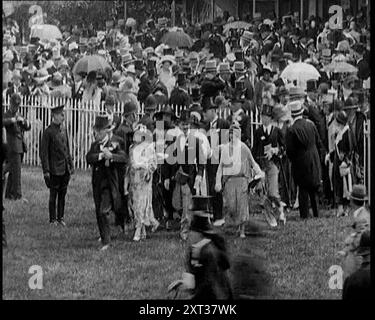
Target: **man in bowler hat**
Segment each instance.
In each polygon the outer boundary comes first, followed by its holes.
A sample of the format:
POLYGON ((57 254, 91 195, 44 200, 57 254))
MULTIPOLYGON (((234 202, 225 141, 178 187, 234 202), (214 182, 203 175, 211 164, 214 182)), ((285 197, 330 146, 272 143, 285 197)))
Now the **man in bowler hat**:
POLYGON ((55 225, 59 224, 65 226, 64 218, 65 198, 71 174, 73 173, 73 162, 70 154, 68 138, 66 127, 63 126, 65 117, 64 112, 64 105, 51 108, 52 116, 52 122, 49 126, 43 133, 41 147, 41 157, 44 179, 46 184, 50 191, 49 202, 49 219, 51 224, 55 225), (57 201, 57 216, 56 213, 56 199, 57 201))

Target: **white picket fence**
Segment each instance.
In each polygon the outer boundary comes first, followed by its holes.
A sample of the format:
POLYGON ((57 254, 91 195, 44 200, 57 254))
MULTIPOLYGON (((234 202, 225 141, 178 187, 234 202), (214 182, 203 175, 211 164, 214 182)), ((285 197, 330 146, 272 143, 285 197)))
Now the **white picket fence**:
MULTIPOLYGON (((31 122, 31 130, 25 133, 24 138, 28 150, 24 156, 23 164, 34 166, 40 166, 41 164, 39 152, 41 139, 43 131, 47 128, 51 121, 51 106, 65 105, 65 125, 67 129, 71 154, 73 158, 74 168, 86 170, 88 168, 85 157, 94 139, 92 128, 94 124, 96 115, 104 111, 104 102, 99 106, 88 103, 83 104, 81 101, 70 99, 45 98, 25 96, 22 100, 20 108, 20 113, 31 122)), ((251 122, 251 138, 256 128, 260 124, 260 116, 258 112, 250 112, 251 122)), ((115 105, 115 113, 121 116, 123 108, 123 103, 119 103, 115 105)), ((219 116, 225 119, 229 116, 229 109, 224 109, 219 116)), ((171 106, 175 112, 178 117, 182 110, 181 106, 171 106)), ((144 105, 142 103, 138 118, 144 114, 144 105)), ((9 106, 9 98, 4 105, 6 111, 9 106)), ((158 106, 159 111, 163 106, 158 106)))

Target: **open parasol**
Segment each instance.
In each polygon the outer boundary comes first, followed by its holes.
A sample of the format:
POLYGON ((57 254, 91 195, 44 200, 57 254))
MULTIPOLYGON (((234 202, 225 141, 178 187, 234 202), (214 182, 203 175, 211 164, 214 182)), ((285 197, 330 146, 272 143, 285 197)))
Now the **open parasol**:
POLYGON ((296 63, 292 63, 286 67, 283 71, 280 76, 283 80, 288 80, 292 82, 296 80, 298 85, 304 88, 306 87, 306 81, 312 79, 317 80, 320 78, 320 74, 316 68, 310 64, 302 62, 298 62, 296 63))
POLYGON ((230 29, 249 29, 250 26, 251 28, 251 24, 247 22, 241 21, 233 21, 235 22, 231 22, 224 25, 223 33, 226 34, 228 34, 230 29))
POLYGON ((84 57, 77 61, 73 68, 73 73, 76 74, 86 73, 87 74, 92 71, 103 71, 108 68, 111 69, 110 65, 109 64, 102 56, 98 55, 87 55, 89 56, 84 56, 84 57))
POLYGON ((30 38, 38 38, 41 40, 48 40, 61 39, 63 38, 62 34, 57 26, 53 25, 45 24, 41 24, 43 25, 33 25, 31 28, 30 38))
POLYGON ((166 44, 172 48, 177 48, 175 47, 184 48, 186 47, 189 48, 193 45, 193 41, 189 35, 182 31, 169 31, 162 37, 161 42, 165 44, 166 44))
POLYGON ((329 72, 336 73, 354 73, 358 71, 358 69, 354 66, 346 62, 346 57, 342 55, 338 55, 340 56, 335 57, 331 63, 325 66, 324 65, 324 70, 329 72))

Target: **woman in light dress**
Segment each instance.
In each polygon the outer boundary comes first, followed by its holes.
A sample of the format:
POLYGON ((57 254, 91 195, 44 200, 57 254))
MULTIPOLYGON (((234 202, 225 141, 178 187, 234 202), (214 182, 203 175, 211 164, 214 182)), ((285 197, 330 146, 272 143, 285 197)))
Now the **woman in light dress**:
POLYGON ((130 211, 133 215, 135 224, 135 232, 133 240, 135 241, 139 241, 146 238, 146 226, 152 226, 152 232, 156 231, 160 223, 155 219, 152 206, 152 179, 153 173, 156 169, 157 165, 157 160, 152 135, 143 124, 138 124, 135 129, 134 138, 134 143, 129 149, 130 164, 125 181, 125 189, 129 194, 129 201, 128 205, 130 211))
POLYGON ((264 176, 259 166, 254 159, 249 148, 241 140, 241 135, 240 126, 236 121, 230 126, 229 137, 230 142, 222 146, 220 163, 217 171, 216 180, 215 191, 219 192, 223 189, 223 211, 226 216, 226 223, 229 219, 229 224, 233 224, 239 227, 240 238, 245 238, 245 224, 249 219, 249 199, 248 186, 253 177, 253 170, 256 175, 264 176))

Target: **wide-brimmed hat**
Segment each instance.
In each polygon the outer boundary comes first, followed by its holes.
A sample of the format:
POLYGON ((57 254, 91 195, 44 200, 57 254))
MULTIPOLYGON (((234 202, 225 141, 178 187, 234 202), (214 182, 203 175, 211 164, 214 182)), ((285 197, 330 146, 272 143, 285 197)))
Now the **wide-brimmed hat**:
POLYGON ((156 113, 155 112, 155 117, 161 116, 164 115, 169 115, 173 117, 175 117, 175 113, 173 112, 172 107, 168 104, 166 105, 164 105, 161 109, 161 110, 156 113))
POLYGON ((206 60, 205 67, 205 72, 210 73, 216 73, 217 69, 217 65, 216 60, 208 60, 207 62, 206 60))
POLYGON ((121 73, 120 71, 117 71, 113 73, 111 81, 112 83, 117 84, 123 82, 124 78, 121 73))
POLYGON ((95 121, 93 128, 95 130, 99 130, 97 131, 104 130, 110 131, 114 129, 114 127, 111 122, 107 114, 105 113, 100 113, 100 114, 96 116, 95 121))
POLYGON ((217 68, 217 72, 220 73, 229 73, 231 72, 230 65, 229 63, 220 63, 217 68))
POLYGON ((305 98, 306 94, 303 89, 304 88, 298 87, 292 87, 289 89, 289 93, 290 99, 300 99, 305 98))
POLYGON ((350 198, 357 201, 364 201, 368 200, 366 186, 361 184, 355 184, 357 185, 353 185, 351 195, 350 193, 350 198))
POLYGON ((154 95, 153 94, 149 94, 151 95, 148 95, 145 101, 144 106, 144 110, 147 112, 155 111, 157 108, 157 101, 154 95))
POLYGON ((290 119, 291 119, 291 112, 287 106, 277 105, 273 107, 272 112, 272 118, 277 122, 284 122, 290 119))
POLYGON ((294 118, 302 115, 304 111, 303 104, 301 101, 293 101, 288 103, 288 107, 291 111, 291 116, 294 118))
POLYGON ((263 67, 259 74, 260 77, 264 76, 266 73, 269 73, 271 76, 275 73, 268 67, 263 67))
POLYGON ((245 65, 243 61, 235 61, 234 63, 233 70, 234 72, 239 73, 243 73, 247 72, 245 70, 245 65))
POLYGON ((54 114, 61 113, 63 110, 65 106, 64 105, 60 105, 54 106, 54 105, 50 107, 51 112, 54 114))
POLYGON ((348 97, 345 101, 344 105, 342 109, 345 110, 356 109, 358 108, 358 104, 356 103, 355 98, 351 97, 348 97))
POLYGON ((123 116, 127 116, 127 115, 135 113, 138 111, 137 106, 133 101, 128 101, 124 103, 123 116))
POLYGON ((345 111, 339 111, 336 115, 335 120, 336 118, 336 122, 342 125, 346 125, 348 121, 348 117, 345 111))
POLYGON ((166 62, 168 62, 173 65, 175 65, 176 61, 175 63, 175 59, 174 56, 170 55, 164 55, 160 60, 160 64, 162 64, 166 62))

